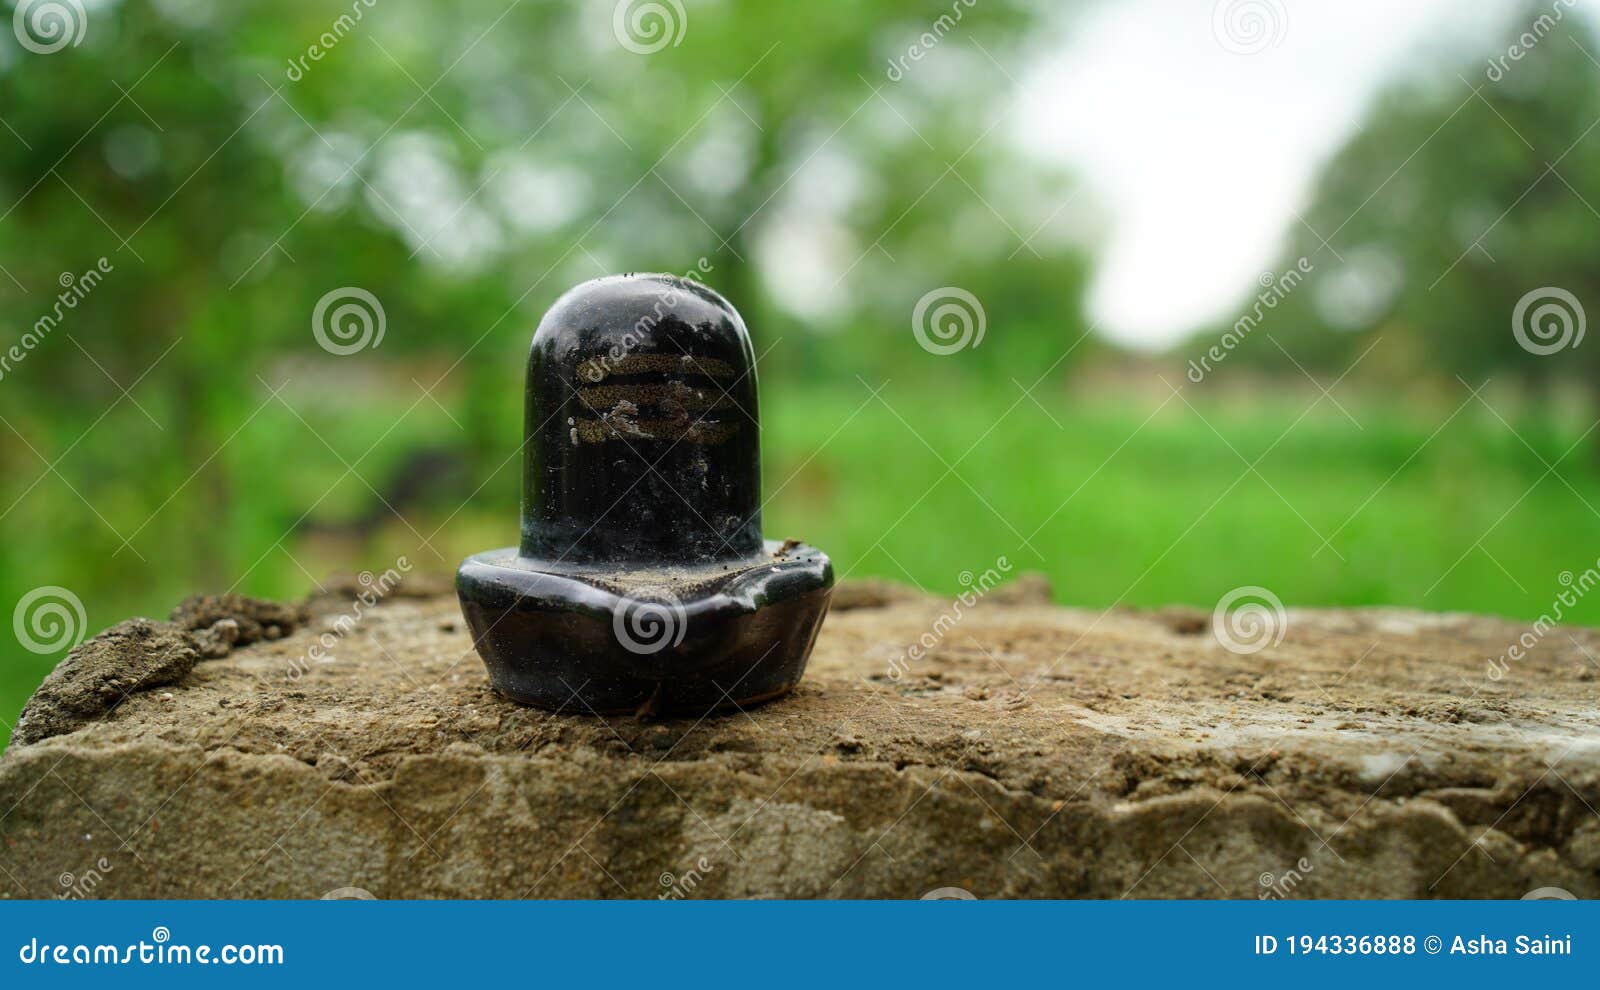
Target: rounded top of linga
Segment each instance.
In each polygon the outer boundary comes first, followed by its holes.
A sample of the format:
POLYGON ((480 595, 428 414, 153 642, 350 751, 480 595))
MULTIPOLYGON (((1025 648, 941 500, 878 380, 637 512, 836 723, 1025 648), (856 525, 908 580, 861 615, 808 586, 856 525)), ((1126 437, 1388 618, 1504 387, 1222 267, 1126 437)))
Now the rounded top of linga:
POLYGON ((759 426, 753 349, 743 320, 728 301, 702 284, 668 275, 634 274, 593 279, 567 292, 548 310, 534 334, 527 367, 520 545, 473 555, 458 570, 457 587, 465 616, 495 689, 519 702, 581 714, 619 712, 703 714, 711 709, 743 707, 786 694, 799 680, 832 593, 832 570, 826 555, 795 540, 764 541, 761 528, 759 426))
POLYGON ((619 275, 589 281, 567 292, 547 312, 534 335, 527 372, 521 552, 524 557, 583 564, 670 563, 692 558, 735 560, 761 552, 759 435, 753 353, 742 318, 724 298, 703 285, 669 275, 619 275))

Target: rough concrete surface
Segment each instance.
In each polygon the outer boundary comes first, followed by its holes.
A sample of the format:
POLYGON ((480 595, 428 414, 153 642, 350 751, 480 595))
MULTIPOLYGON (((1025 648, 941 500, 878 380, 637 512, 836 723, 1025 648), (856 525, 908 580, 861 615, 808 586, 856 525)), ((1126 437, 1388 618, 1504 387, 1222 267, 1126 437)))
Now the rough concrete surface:
POLYGON ((1224 649, 1207 613, 1184 609, 1094 612, 1052 606, 1043 579, 1027 578, 992 591, 975 609, 880 582, 842 585, 802 686, 789 698, 743 713, 667 722, 543 713, 494 696, 447 587, 413 577, 376 607, 358 608, 352 582, 295 607, 229 597, 190 599, 166 622, 130 620, 81 645, 39 689, 0 765, 0 892, 11 897, 321 897, 333 891, 386 897, 916 897, 948 887, 980 897, 1520 897, 1540 887, 1600 895, 1600 741, 1596 701, 1600 631, 1391 609, 1289 610, 1283 640, 1249 655, 1224 649), (1489 663, 1531 632, 1537 645, 1502 671, 1489 663), (321 662, 307 659, 314 643, 333 641, 321 662), (905 656, 915 641, 934 642, 926 657, 905 656))

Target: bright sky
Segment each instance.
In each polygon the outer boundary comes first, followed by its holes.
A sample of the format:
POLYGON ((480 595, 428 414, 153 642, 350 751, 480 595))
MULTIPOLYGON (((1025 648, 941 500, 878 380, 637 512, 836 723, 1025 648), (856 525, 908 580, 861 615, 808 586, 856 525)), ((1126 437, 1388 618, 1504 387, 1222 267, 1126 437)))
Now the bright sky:
MULTIPOLYGON (((1062 55, 1038 67, 1023 81, 1020 135, 1031 151, 1065 162, 1083 178, 1111 224, 1097 244, 1089 313, 1108 337, 1131 346, 1161 347, 1175 342, 1199 324, 1229 314, 1256 290, 1258 276, 1280 260, 1277 253, 1307 205, 1320 166, 1357 132, 1364 112, 1385 84, 1413 73, 1469 94, 1458 75, 1485 85, 1484 68, 1525 6, 1517 0, 1123 0, 1102 5, 1073 20, 1062 55)), ((1410 151, 1397 149, 1397 168, 1410 151)))

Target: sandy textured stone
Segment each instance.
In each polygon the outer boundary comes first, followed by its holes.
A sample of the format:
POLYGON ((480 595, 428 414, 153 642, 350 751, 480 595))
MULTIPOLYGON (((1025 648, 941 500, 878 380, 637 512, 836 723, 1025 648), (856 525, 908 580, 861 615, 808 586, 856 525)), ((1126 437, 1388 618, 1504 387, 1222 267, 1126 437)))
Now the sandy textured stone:
MULTIPOLYGON (((100 718, 134 694, 177 682, 189 673, 204 651, 192 634, 171 624, 137 618, 124 621, 74 649, 45 679, 21 713, 13 734, 18 745, 73 731, 100 718)), ((206 640, 211 655, 225 655, 224 633, 206 640)))
POLYGON ((1539 887, 1600 895, 1600 726, 1596 702, 1600 632, 1554 629, 1496 678, 1489 663, 1531 629, 1502 619, 1393 610, 1291 610, 1282 642, 1246 656, 1222 648, 1205 611, 1093 612, 1051 606, 1038 579, 1006 586, 974 609, 881 583, 843 586, 802 686, 791 698, 748 712, 691 721, 602 720, 519 708, 490 692, 451 595, 434 584, 408 579, 405 592, 358 611, 351 586, 291 608, 237 599, 193 599, 168 622, 127 622, 86 643, 41 688, 0 768, 0 891, 11 897, 316 897, 353 887, 380 897, 912 897, 956 887, 980 897, 1519 897, 1539 887), (927 636, 930 655, 907 660, 906 646, 927 636), (316 642, 333 643, 323 663, 308 659, 316 642))

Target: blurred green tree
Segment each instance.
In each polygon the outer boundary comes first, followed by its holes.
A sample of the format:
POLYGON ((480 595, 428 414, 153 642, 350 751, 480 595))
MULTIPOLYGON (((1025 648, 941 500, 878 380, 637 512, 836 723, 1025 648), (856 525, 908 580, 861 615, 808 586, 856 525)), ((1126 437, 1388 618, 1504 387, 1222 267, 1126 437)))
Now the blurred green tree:
MULTIPOLYGON (((1533 1, 1514 18, 1503 48, 1486 57, 1477 52, 1459 65, 1459 76, 1444 72, 1406 80, 1384 95, 1353 141, 1331 162, 1275 270, 1284 272, 1306 257, 1316 272, 1270 312, 1251 336, 1276 340, 1257 339, 1228 356, 1241 367, 1261 366, 1294 372, 1290 359, 1332 376, 1343 371, 1381 337, 1382 344, 1363 363, 1363 373, 1408 382, 1435 378, 1454 385, 1457 376, 1474 386, 1491 376, 1544 384, 1559 378, 1594 383, 1600 347, 1570 343, 1590 314, 1600 314, 1600 243, 1593 235, 1600 217, 1600 140, 1593 139, 1600 114, 1600 71, 1593 34, 1565 4, 1533 1)), ((1195 335, 1184 357, 1199 357, 1227 326, 1195 335)))
POLYGON ((542 310, 569 284, 613 270, 697 271, 744 310, 760 352, 783 340, 767 378, 886 378, 917 357, 909 316, 923 292, 958 283, 991 305, 989 339, 969 368, 1023 353, 1051 362, 1077 333, 1083 265, 1073 247, 1034 234, 1042 218, 1028 184, 1064 182, 1018 160, 1005 133, 1013 64, 1029 42, 1035 11, 1018 0, 874 5, 828 0, 799 8, 718 2, 558 5, 469 0, 451 5, 110 0, 86 5, 81 35, 45 54, 0 31, 0 287, 7 345, 47 321, 0 381, 0 520, 15 537, 0 542, 5 601, 48 579, 119 609, 201 586, 288 594, 314 579, 284 548, 307 528, 371 533, 374 510, 440 569, 454 564, 396 491, 428 493, 450 478, 434 525, 456 521, 464 500, 505 512, 514 506, 518 385, 527 340, 542 310), (336 350, 320 346, 312 327, 318 314, 336 350), (57 293, 73 297, 57 321, 57 293))

